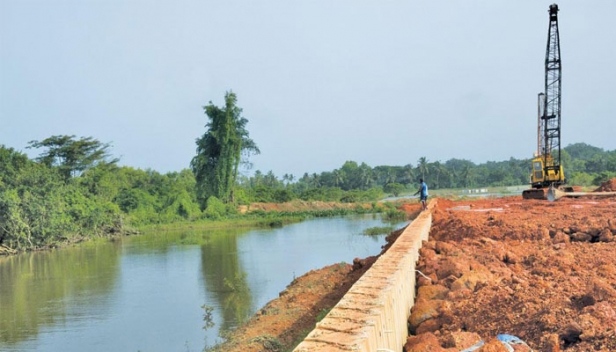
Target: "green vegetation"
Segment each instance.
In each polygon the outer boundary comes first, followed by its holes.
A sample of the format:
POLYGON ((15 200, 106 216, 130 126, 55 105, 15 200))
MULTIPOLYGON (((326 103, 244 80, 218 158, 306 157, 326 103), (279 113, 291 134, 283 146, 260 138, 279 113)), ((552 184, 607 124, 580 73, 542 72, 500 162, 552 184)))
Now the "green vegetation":
MULTIPOLYGON (((353 213, 382 212, 387 219, 404 219, 406 215, 391 204, 377 204, 378 200, 390 195, 412 194, 417 190, 419 177, 425 177, 433 196, 455 188, 504 187, 528 183, 530 169, 530 158, 478 164, 462 159, 451 159, 443 163, 420 157, 416 165, 371 167, 364 163, 347 161, 338 169, 328 172, 305 174, 299 178, 287 173, 280 179, 270 171, 266 174, 258 170, 251 176, 239 176, 238 167, 248 163, 247 156, 260 151, 246 129, 248 120, 242 117, 235 93, 229 92, 225 96, 225 107, 219 108, 211 103, 203 108, 209 120, 205 132, 197 141, 197 152, 188 169, 162 174, 152 170, 142 170, 118 165, 108 152, 110 144, 100 142, 94 138, 57 135, 40 141, 31 141, 28 148, 42 149, 41 154, 32 160, 19 151, 0 145, 0 254, 35 249, 131 232, 133 228, 145 230, 155 227, 161 229, 261 226, 275 227, 312 217, 343 215, 353 213), (306 202, 372 203, 372 207, 357 206, 321 207, 329 210, 290 212, 253 211, 243 214, 238 211, 239 207, 259 203, 306 202)), ((578 142, 562 150, 563 165, 570 184, 593 187, 616 176, 616 151, 608 151, 578 142)))
POLYGON ((392 233, 391 232, 395 229, 394 228, 393 226, 385 226, 381 227, 373 227, 365 229, 363 232, 364 235, 373 236, 392 233))
POLYGON ((104 144, 90 137, 83 137, 75 141, 75 136, 57 135, 48 138, 42 141, 30 141, 28 149, 47 148, 36 160, 50 167, 57 166, 57 169, 63 176, 66 181, 86 170, 98 165, 114 165, 119 159, 108 160, 109 156, 107 149, 111 146, 108 144, 104 144))
POLYGON ((225 94, 226 107, 222 108, 217 107, 210 102, 204 109, 209 121, 206 126, 207 131, 197 142, 197 154, 191 162, 191 168, 195 175, 197 186, 197 197, 203 210, 208 206, 207 202, 210 197, 216 197, 224 203, 234 202, 234 189, 242 154, 259 153, 259 149, 249 136, 246 126, 248 120, 241 116, 242 110, 236 105, 237 97, 232 91, 225 94))

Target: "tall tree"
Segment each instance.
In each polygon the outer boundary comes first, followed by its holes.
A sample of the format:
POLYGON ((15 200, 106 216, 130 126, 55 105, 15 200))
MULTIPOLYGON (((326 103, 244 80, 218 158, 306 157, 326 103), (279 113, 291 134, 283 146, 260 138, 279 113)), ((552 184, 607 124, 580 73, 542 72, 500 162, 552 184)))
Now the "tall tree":
POLYGON ((427 161, 426 157, 420 157, 418 161, 418 170, 422 178, 425 180, 425 175, 429 173, 428 160, 427 161))
POLYGON ((32 140, 27 148, 47 148, 36 160, 51 167, 58 167, 60 172, 66 180, 78 175, 90 168, 97 165, 109 165, 117 163, 118 159, 109 159, 110 155, 107 151, 111 144, 102 143, 92 137, 82 137, 76 141, 74 134, 70 136, 64 135, 55 135, 41 141, 32 140))
POLYGON ((236 183, 239 165, 243 161, 242 156, 247 157, 252 154, 259 154, 259 149, 250 137, 246 127, 248 120, 241 116, 243 110, 237 106, 237 98, 234 92, 226 92, 225 97, 225 106, 221 108, 216 106, 210 101, 208 105, 203 107, 209 121, 206 125, 206 131, 203 136, 196 140, 197 148, 197 155, 191 160, 191 168, 196 178, 198 199, 203 209, 208 198, 214 196, 226 203, 233 202, 233 189, 236 183))

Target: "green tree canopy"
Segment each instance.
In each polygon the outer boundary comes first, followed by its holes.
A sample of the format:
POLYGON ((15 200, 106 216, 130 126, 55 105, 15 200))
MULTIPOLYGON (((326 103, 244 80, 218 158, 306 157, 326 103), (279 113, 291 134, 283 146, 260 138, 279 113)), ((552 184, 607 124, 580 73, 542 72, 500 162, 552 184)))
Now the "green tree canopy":
POLYGON ((204 109, 209 121, 206 125, 206 131, 203 136, 196 140, 197 148, 197 155, 191 160, 191 167, 197 183, 197 197, 202 207, 205 208, 207 199, 213 195, 225 203, 233 202, 233 189, 236 183, 239 165, 243 161, 242 156, 247 157, 251 154, 259 154, 259 148, 249 136, 246 126, 248 120, 241 116, 243 110, 237 106, 237 96, 232 92, 226 92, 225 97, 225 106, 221 109, 210 102, 204 109))
POLYGON ((102 143, 92 137, 82 137, 76 140, 74 135, 55 135, 40 141, 34 140, 29 142, 28 148, 47 148, 36 160, 51 167, 53 166, 58 167, 61 173, 67 181, 72 177, 80 174, 84 171, 96 165, 103 164, 113 164, 117 163, 118 159, 109 159, 110 155, 107 151, 111 144, 102 143))

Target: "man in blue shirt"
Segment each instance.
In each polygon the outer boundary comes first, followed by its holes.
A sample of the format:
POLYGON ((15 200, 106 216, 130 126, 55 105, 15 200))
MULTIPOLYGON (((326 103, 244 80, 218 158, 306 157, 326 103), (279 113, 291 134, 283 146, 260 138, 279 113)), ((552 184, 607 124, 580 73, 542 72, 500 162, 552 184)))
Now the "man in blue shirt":
POLYGON ((424 178, 420 178, 420 186, 418 190, 414 195, 420 194, 420 199, 422 204, 423 210, 426 210, 427 208, 428 188, 426 184, 423 179, 424 178))

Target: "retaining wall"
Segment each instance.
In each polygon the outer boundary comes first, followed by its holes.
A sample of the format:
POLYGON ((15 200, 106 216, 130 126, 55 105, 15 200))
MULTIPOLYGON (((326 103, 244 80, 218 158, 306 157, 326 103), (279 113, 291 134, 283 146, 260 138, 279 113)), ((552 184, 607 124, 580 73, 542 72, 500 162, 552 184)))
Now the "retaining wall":
POLYGON ((340 301, 303 341, 293 352, 334 351, 360 351, 364 352, 389 351, 401 351, 408 334, 407 322, 415 297, 416 276, 415 267, 422 241, 427 240, 432 220, 431 212, 437 202, 433 200, 429 206, 429 211, 422 212, 404 231, 386 253, 380 256, 368 271, 357 281, 340 301))

